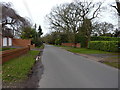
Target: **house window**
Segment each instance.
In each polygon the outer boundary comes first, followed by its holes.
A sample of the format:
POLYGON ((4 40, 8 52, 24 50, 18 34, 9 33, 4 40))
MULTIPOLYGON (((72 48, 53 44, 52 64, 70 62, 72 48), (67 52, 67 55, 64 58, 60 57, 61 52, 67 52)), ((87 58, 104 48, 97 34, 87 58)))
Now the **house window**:
POLYGON ((7 39, 9 40, 9 46, 12 46, 12 38, 7 39))
POLYGON ((3 39, 3 46, 7 46, 7 38, 5 36, 3 39))

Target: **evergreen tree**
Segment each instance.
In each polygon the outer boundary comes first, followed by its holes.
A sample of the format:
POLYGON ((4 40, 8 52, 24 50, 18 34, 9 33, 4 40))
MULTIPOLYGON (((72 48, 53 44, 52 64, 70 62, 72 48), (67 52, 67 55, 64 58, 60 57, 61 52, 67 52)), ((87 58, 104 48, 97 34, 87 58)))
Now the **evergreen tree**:
POLYGON ((43 34, 41 26, 39 25, 38 31, 38 35, 40 38, 42 34, 43 34))

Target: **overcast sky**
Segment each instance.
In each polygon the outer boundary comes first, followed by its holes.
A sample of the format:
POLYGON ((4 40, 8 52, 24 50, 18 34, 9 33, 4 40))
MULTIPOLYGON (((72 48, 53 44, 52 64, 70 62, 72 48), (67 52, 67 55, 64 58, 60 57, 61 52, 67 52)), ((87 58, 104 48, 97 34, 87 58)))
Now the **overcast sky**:
MULTIPOLYGON (((43 29, 44 35, 50 31, 46 28, 48 27, 45 21, 45 18, 46 14, 49 14, 52 8, 55 6, 63 3, 71 2, 74 0, 0 0, 0 2, 11 2, 13 6, 12 6, 17 12, 19 14, 23 17, 25 17, 30 18, 33 24, 41 25, 42 29, 43 29)), ((111 23, 113 23, 115 26, 117 23, 117 18, 114 11, 116 11, 113 8, 108 6, 108 9, 110 10, 105 10, 107 11, 103 12, 101 18, 97 19, 102 22, 105 21, 111 23)), ((113 4, 114 0, 98 0, 100 1, 104 1, 104 5, 111 4, 113 4)), ((97 0, 96 0, 94 1, 99 1, 97 0)))

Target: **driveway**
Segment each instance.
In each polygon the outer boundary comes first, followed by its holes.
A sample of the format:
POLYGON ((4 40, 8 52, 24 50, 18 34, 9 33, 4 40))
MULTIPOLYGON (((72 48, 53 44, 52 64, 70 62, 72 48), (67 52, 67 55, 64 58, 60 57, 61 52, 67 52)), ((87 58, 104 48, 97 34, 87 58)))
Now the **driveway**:
POLYGON ((72 53, 58 47, 57 47, 50 45, 45 45, 45 47, 42 58, 42 63, 44 66, 44 72, 41 79, 39 83, 39 88, 117 88, 118 86, 118 69, 113 68, 104 64, 91 60, 88 59, 90 58, 86 58, 82 56, 76 55, 72 53))

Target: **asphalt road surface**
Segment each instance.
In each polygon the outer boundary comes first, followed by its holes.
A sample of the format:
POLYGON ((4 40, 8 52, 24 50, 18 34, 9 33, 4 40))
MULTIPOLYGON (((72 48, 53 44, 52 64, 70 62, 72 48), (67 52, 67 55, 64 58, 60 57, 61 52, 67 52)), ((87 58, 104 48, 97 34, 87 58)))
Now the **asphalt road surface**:
POLYGON ((116 69, 101 63, 91 60, 88 58, 87 58, 80 56, 74 54, 58 47, 53 46, 49 45, 45 45, 45 47, 42 58, 42 62, 44 66, 44 72, 41 79, 39 83, 39 88, 118 88, 118 70, 116 69))

